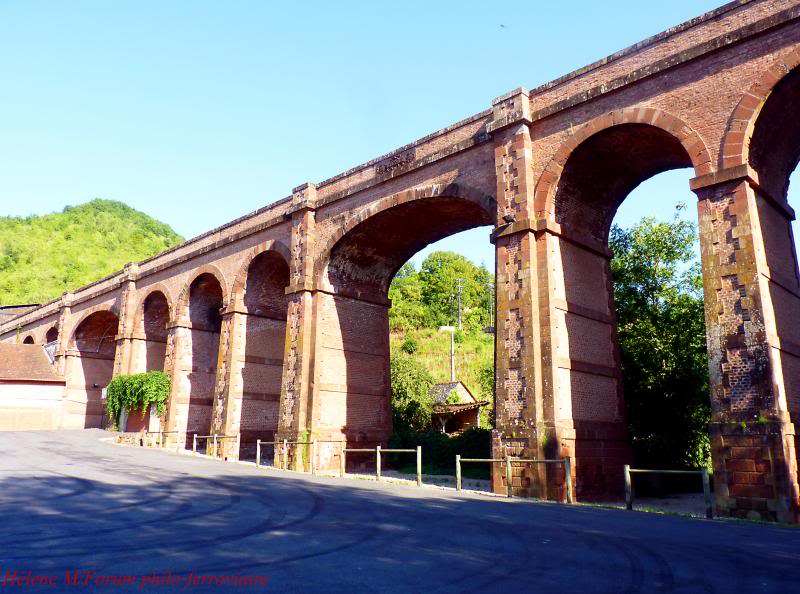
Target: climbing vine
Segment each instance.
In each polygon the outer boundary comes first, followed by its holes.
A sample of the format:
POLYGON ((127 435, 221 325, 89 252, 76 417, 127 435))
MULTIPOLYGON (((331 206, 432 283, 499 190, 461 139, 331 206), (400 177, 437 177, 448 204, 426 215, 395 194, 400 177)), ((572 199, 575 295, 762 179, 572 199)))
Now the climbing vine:
POLYGON ((163 414, 165 403, 169 395, 171 383, 168 375, 161 371, 152 371, 144 373, 131 375, 123 375, 115 377, 107 387, 107 409, 108 417, 117 425, 119 421, 119 415, 123 409, 132 410, 144 410, 150 405, 155 405, 159 416, 163 414))

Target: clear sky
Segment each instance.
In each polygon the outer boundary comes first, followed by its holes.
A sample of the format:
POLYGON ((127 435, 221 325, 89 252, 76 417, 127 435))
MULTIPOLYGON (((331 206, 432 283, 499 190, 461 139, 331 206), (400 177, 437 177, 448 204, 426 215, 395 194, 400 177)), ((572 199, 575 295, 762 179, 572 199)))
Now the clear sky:
MULTIPOLYGON (((675 0, 652 6, 639 0, 590 0, 479 2, 322 2, 100 1, 40 2, 33 0, 3 0, 0 11, 0 215, 25 215, 51 212, 98 197, 122 201, 165 222, 189 238, 288 195, 293 187, 305 181, 318 182, 489 107, 492 98, 519 86, 534 87, 720 5, 721 0, 675 0)), ((687 189, 688 173, 663 174, 644 186, 625 205, 617 220, 625 225, 645 214, 669 215, 675 201, 686 201, 694 213, 694 199, 687 189)), ((491 267, 492 256, 487 230, 477 230, 443 244, 491 267)))

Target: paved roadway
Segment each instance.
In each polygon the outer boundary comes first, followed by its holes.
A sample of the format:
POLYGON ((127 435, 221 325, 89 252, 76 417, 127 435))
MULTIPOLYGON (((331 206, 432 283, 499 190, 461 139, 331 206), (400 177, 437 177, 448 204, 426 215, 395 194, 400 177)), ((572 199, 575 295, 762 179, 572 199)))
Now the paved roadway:
POLYGON ((501 592, 800 592, 800 529, 733 522, 711 521, 470 495, 456 496, 454 492, 269 471, 105 443, 99 430, 73 432, 0 433, 0 592, 140 591, 142 575, 169 574, 182 582, 174 587, 146 585, 145 591, 160 592, 501 592), (102 576, 136 576, 131 586, 72 586, 64 581, 66 572, 93 571, 102 576), (266 587, 197 584, 200 576, 269 576, 266 587), (2 587, 6 573, 15 571, 53 577, 53 585, 2 587))

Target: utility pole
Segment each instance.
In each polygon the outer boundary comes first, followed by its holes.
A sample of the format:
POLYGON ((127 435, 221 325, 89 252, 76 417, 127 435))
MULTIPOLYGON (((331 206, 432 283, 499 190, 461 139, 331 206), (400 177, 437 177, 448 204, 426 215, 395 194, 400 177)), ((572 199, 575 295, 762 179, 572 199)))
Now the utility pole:
POLYGON ((463 282, 464 282, 462 278, 456 278, 457 298, 458 307, 458 311, 457 326, 460 331, 462 327, 461 304, 461 297, 463 286, 463 282))
POLYGON ((494 284, 490 281, 488 285, 490 295, 489 296, 489 324, 490 328, 494 328, 493 317, 494 293, 494 284))
POLYGON ((451 372, 451 382, 456 382, 455 362, 454 335, 456 328, 452 326, 440 326, 438 330, 449 332, 451 335, 450 362, 451 372))

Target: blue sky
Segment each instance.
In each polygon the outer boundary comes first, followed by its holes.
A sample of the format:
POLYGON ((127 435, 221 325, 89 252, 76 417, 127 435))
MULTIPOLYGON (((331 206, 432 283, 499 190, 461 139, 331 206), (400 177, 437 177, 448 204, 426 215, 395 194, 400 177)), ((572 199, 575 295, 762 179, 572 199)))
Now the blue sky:
MULTIPOLYGON (((320 181, 490 106, 491 98, 519 86, 534 87, 719 5, 721 0, 676 0, 645 11, 640 0, 505 2, 501 8, 491 2, 316 2, 300 3, 180 1, 46 2, 5 0, 0 7, 0 215, 47 213, 97 197, 120 200, 173 226, 188 238, 284 197, 303 181, 320 181)), ((617 220, 626 225, 645 214, 669 216, 676 201, 687 202, 694 213, 694 199, 687 189, 688 173, 670 173, 644 184, 625 204, 617 220)), ((447 239, 442 245, 491 266, 492 252, 486 229, 447 239)))

